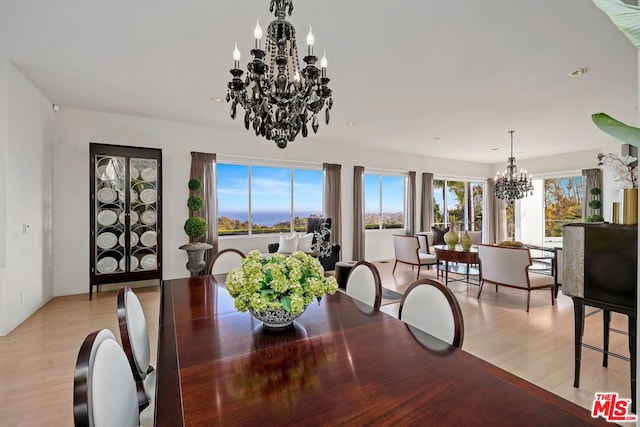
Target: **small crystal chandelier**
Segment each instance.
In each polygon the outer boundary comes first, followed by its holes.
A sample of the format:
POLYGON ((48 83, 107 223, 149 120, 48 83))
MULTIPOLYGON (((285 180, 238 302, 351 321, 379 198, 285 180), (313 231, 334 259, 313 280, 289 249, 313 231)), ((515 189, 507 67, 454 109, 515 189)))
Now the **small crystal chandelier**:
POLYGON ((303 59, 306 64, 305 68, 300 69, 296 44, 295 29, 292 24, 285 20, 286 10, 290 16, 293 9, 292 0, 271 0, 269 10, 277 17, 268 25, 265 50, 261 50, 262 30, 258 21, 254 31, 255 47, 251 52, 253 59, 247 66, 248 72, 244 82, 241 78, 243 71, 239 69, 241 56, 236 43, 233 53, 234 67, 230 72, 233 78, 228 84, 227 102, 231 102, 231 117, 235 120, 238 103, 245 109, 244 123, 247 130, 252 127, 256 135, 274 141, 279 148, 284 148, 301 132, 304 138, 308 135, 308 121, 315 134, 319 126, 318 114, 326 104, 325 123, 329 123, 332 104, 331 91, 327 86, 330 79, 326 77, 327 60, 325 54, 320 62, 321 69, 316 68, 317 57, 313 54, 314 37, 310 29, 306 39, 308 47, 307 54, 303 59))
POLYGON ((532 175, 527 176, 527 172, 522 170, 518 174, 515 162, 515 158, 513 154, 513 136, 514 130, 509 131, 511 138, 511 155, 508 160, 508 164, 503 176, 498 172, 495 179, 494 195, 498 198, 504 200, 509 204, 513 204, 515 200, 525 198, 529 191, 533 195, 532 175))

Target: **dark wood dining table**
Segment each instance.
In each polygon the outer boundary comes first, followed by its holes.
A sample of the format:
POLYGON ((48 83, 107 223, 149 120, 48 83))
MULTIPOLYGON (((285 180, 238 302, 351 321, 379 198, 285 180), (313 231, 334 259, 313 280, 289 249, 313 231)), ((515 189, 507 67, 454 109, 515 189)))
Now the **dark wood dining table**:
POLYGON ((263 330, 262 324, 247 313, 238 313, 224 285, 224 276, 201 276, 163 281, 162 288, 157 359, 156 426, 314 425, 358 425, 517 426, 555 426, 612 425, 601 418, 593 419, 587 410, 536 386, 468 353, 409 327, 402 321, 358 303, 341 292, 324 297, 320 303, 312 303, 296 321, 295 327, 287 331, 273 333, 263 330))

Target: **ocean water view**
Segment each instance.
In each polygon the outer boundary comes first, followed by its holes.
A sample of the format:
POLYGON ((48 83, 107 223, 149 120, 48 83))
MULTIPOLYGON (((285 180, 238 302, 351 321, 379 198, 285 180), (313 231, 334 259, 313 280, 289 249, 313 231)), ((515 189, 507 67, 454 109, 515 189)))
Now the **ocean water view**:
MULTIPOLYGON (((253 212, 253 224, 264 226, 272 226, 279 223, 290 221, 290 212, 281 212, 255 211, 257 212, 253 212)), ((241 212, 235 211, 219 211, 218 216, 221 217, 226 217, 234 220, 238 220, 243 222, 248 220, 248 213, 245 211, 241 212)), ((299 211, 295 213, 294 217, 305 218, 314 215, 321 216, 322 212, 312 211, 299 211)))

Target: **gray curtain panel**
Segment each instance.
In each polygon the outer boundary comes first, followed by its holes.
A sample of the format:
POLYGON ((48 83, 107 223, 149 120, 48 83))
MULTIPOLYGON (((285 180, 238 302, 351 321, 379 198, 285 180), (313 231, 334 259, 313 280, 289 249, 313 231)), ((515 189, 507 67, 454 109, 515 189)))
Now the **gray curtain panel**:
POLYGON ((486 222, 488 229, 482 233, 487 236, 485 242, 491 244, 495 244, 507 240, 506 204, 504 201, 494 196, 495 183, 494 179, 491 178, 487 180, 487 207, 486 212, 488 216, 488 220, 486 222))
POLYGON ((420 230, 423 231, 430 231, 433 224, 433 213, 434 209, 433 202, 433 173, 422 173, 421 207, 420 230))
MULTIPOLYGON (((584 222, 588 216, 596 213, 587 205, 590 199, 589 190, 592 188, 598 188, 602 190, 603 185, 603 181, 602 170, 598 168, 591 169, 586 169, 582 170, 583 186, 582 220, 584 222)), ((605 210, 601 208, 601 213, 605 210)))
POLYGON ((342 246, 341 237, 341 165, 337 164, 333 164, 323 163, 324 179, 324 216, 332 218, 332 229, 330 241, 342 246))
POLYGON ((353 214, 353 246, 352 259, 359 261, 365 259, 365 240, 364 217, 364 194, 363 183, 364 167, 360 166, 354 166, 354 194, 353 205, 354 209, 353 214))
MULTIPOLYGON (((216 177, 215 172, 216 154, 208 153, 191 152, 191 160, 190 179, 195 178, 199 179, 202 183, 202 187, 197 193, 204 201, 204 207, 202 211, 197 213, 203 217, 208 223, 208 232, 204 239, 207 243, 211 244, 213 248, 205 252, 205 261, 208 266, 213 257, 218 251, 217 205, 216 188, 216 177)), ((200 274, 203 275, 208 273, 205 268, 200 274)))
POLYGON ((408 175, 407 195, 406 204, 406 222, 405 226, 407 235, 411 236, 415 234, 415 228, 416 220, 415 216, 416 208, 416 171, 410 171, 408 175))

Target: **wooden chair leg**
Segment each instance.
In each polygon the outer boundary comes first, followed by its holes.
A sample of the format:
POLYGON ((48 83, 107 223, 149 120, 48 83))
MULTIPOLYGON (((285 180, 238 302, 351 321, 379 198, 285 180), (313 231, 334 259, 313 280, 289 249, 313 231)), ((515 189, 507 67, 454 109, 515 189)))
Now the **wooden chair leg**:
POLYGON ((416 278, 417 281, 419 278, 420 273, 421 265, 418 265, 417 273, 416 278))
POLYGON ((527 305, 526 310, 527 314, 529 312, 530 300, 530 290, 527 290, 527 305))
POLYGON ((551 298, 552 306, 555 305, 555 301, 554 290, 555 286, 553 286, 550 288, 551 294, 551 298))
POLYGON ((608 367, 609 342, 610 334, 610 325, 611 313, 609 310, 603 309, 603 358, 602 367, 608 367))
POLYGON ((478 300, 480 297, 480 295, 482 291, 484 283, 484 280, 482 280, 480 284, 479 291, 477 297, 478 300))
POLYGON ((395 274, 395 272, 397 265, 398 261, 396 260, 394 264, 394 268, 393 269, 392 274, 395 274))

